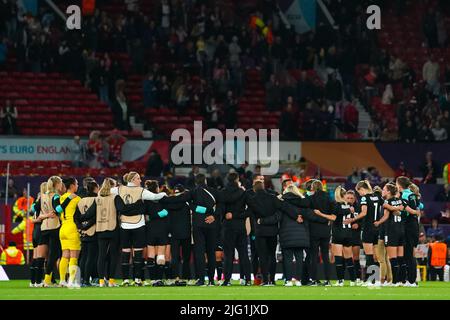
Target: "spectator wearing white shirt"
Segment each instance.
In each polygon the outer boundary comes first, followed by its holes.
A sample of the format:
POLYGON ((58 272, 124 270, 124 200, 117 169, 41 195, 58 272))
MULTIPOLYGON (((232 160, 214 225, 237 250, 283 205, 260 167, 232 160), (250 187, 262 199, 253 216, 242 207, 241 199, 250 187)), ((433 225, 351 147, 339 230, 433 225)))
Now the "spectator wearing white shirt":
POLYGON ((424 80, 427 84, 427 89, 435 95, 439 95, 440 84, 439 83, 440 72, 440 68, 439 64, 435 61, 434 55, 430 55, 426 63, 424 64, 423 69, 423 78, 424 80))

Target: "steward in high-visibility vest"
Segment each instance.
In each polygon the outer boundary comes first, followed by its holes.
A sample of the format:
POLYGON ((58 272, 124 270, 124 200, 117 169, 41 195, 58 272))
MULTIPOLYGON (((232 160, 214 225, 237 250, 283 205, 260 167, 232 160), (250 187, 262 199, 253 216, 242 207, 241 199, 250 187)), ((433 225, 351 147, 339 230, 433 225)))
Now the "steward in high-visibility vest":
POLYGON ((20 224, 13 229, 11 233, 13 234, 17 234, 21 232, 23 233, 23 249, 26 250, 33 250, 33 235, 34 225, 32 217, 28 217, 28 219, 25 217, 20 223, 20 224))
POLYGON ((430 266, 440 268, 445 266, 446 264, 447 252, 447 247, 446 243, 442 242, 435 242, 430 244, 431 255, 430 258, 430 266))
POLYGON ((34 202, 34 198, 30 196, 28 199, 27 195, 25 190, 23 196, 17 199, 13 206, 14 218, 14 219, 20 216, 25 218, 27 211, 31 210, 31 207, 34 202))
POLYGON ((24 265, 25 263, 25 259, 23 254, 20 250, 16 248, 16 243, 14 242, 10 242, 8 248, 3 251, 0 257, 0 265, 24 265))
POLYGON ((450 168, 450 163, 449 163, 445 165, 443 171, 443 176, 444 184, 448 185, 449 183, 450 185, 450 176, 449 172, 450 168))

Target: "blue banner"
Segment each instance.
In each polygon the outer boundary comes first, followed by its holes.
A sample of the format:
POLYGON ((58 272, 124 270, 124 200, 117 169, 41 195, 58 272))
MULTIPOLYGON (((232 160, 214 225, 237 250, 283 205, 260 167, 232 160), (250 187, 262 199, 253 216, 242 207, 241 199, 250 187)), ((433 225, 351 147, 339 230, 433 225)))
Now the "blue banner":
POLYGON ((282 13, 287 20, 295 30, 296 32, 301 33, 305 33, 315 29, 316 23, 316 0, 280 0, 279 5, 282 13))

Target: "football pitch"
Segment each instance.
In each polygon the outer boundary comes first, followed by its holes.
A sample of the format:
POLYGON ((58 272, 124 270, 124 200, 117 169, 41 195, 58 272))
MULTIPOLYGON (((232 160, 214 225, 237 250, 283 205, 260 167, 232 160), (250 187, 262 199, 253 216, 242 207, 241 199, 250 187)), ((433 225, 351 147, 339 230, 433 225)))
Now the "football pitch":
POLYGON ((62 288, 29 288, 26 280, 0 282, 0 300, 450 300, 450 282, 421 282, 419 288, 392 288, 386 287, 378 288, 356 287, 282 287, 282 282, 278 282, 276 287, 242 287, 237 284, 229 287, 161 287, 91 288, 72 289, 62 288))

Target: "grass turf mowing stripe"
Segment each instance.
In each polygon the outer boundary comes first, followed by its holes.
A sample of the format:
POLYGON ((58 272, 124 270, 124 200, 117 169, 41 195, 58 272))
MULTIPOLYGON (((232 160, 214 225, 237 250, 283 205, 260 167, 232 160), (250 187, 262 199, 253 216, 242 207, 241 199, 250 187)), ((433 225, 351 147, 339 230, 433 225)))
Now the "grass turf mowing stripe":
POLYGON ((134 300, 279 300, 401 300, 450 300, 450 283, 436 282, 421 283, 419 288, 387 288, 371 289, 363 287, 298 287, 286 288, 281 285, 274 287, 243 287, 236 285, 229 287, 161 287, 155 288, 151 287, 109 288, 83 288, 79 289, 55 288, 28 288, 28 281, 11 281, 7 282, 0 282, 0 299, 21 300, 38 300, 134 300))

